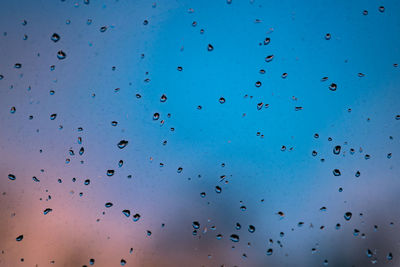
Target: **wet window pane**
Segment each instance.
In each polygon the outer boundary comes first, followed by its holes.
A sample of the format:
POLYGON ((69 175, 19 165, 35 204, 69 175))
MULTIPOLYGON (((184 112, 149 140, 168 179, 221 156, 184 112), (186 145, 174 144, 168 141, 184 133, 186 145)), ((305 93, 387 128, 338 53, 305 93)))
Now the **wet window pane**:
POLYGON ((349 266, 399 266, 400 216, 397 211, 399 199, 400 79, 400 1, 282 1, 236 0, 197 1, 58 0, 52 1, 3 0, 0 11, 0 266, 349 266))

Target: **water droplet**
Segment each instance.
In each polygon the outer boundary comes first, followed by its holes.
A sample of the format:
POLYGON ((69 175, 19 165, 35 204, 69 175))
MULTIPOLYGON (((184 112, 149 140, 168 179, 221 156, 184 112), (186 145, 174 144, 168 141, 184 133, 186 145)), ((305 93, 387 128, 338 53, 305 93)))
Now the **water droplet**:
POLYGON ((107 26, 104 26, 100 27, 100 32, 102 32, 102 33, 106 31, 107 30, 107 26))
POLYGON ((167 97, 164 93, 160 98, 160 102, 166 102, 167 98, 167 97))
POLYGON ((10 180, 16 180, 16 179, 15 175, 11 174, 9 174, 8 177, 10 180))
POLYGON ((200 223, 197 221, 193 221, 192 225, 194 229, 199 229, 200 227, 200 223))
POLYGON ((388 160, 389 159, 392 157, 392 153, 388 153, 387 156, 388 160))
POLYGON ((333 152, 335 155, 339 155, 341 150, 341 146, 338 145, 334 147, 333 152))
POLYGON ((122 213, 127 217, 131 216, 130 215, 130 210, 123 210, 122 213))
POLYGON ((105 207, 108 208, 112 207, 113 205, 114 204, 110 202, 106 202, 108 203, 105 203, 105 207))
POLYGON ((358 171, 355 173, 355 177, 360 177, 360 171, 358 171))
POLYGON ((389 261, 393 259, 393 255, 390 251, 387 256, 387 260, 389 261))
POLYGON ((352 215, 352 213, 350 212, 346 212, 344 215, 345 220, 349 221, 351 219, 352 215))
POLYGON ((90 265, 92 265, 96 262, 95 261, 94 259, 90 259, 89 261, 90 265))
POLYGON ((329 88, 331 91, 336 91, 337 87, 338 86, 334 83, 330 83, 332 84, 329 86, 329 88))
POLYGON ((273 253, 273 249, 271 248, 269 248, 266 253, 266 255, 271 256, 273 253))
POLYGON ((17 237, 16 240, 17 242, 18 240, 18 242, 23 240, 23 235, 21 235, 17 237))
POLYGON ((248 230, 250 233, 254 233, 255 231, 255 226, 251 225, 249 225, 248 230))
POLYGON ((266 39, 265 37, 264 44, 264 45, 268 45, 270 43, 270 39, 268 36, 266 39))
POLYGON ((340 176, 341 174, 340 170, 338 169, 334 169, 333 171, 333 175, 336 176, 340 176))
POLYGON ((226 101, 224 97, 220 97, 219 102, 220 103, 222 104, 226 102, 224 101, 226 101))
POLYGON ((127 263, 126 260, 122 259, 121 259, 120 263, 122 267, 123 266, 127 263))
POLYGON ((50 116, 50 120, 55 120, 57 116, 57 114, 51 114, 50 116))
POLYGON ((379 10, 382 14, 385 10, 385 7, 384 6, 380 6, 379 9, 379 10))
POLYGON ((152 232, 148 230, 146 231, 147 235, 147 236, 151 236, 152 232))
POLYGON ((84 185, 89 185, 90 183, 90 179, 86 179, 84 182, 84 185))
POLYGON ((121 140, 117 145, 119 149, 123 149, 124 148, 128 145, 128 141, 124 140, 121 140))
POLYGON ((134 222, 136 222, 140 219, 141 215, 140 214, 136 214, 132 216, 134 222))
POLYGON ((153 116, 153 120, 158 120, 160 116, 160 114, 158 113, 154 113, 153 116))
POLYGON ((230 240, 234 242, 239 242, 239 236, 235 234, 233 234, 230 236, 230 240))
POLYGON ((331 34, 330 33, 326 33, 325 38, 326 40, 330 40, 331 38, 331 34))
POLYGON ((396 115, 395 118, 396 120, 400 120, 400 115, 396 115))
POLYGON ((44 211, 44 215, 46 215, 50 212, 52 212, 52 209, 50 208, 46 208, 44 211))
POLYGON ((221 193, 222 192, 222 188, 220 186, 216 186, 215 189, 216 193, 221 193))
POLYGON ((241 227, 240 223, 236 223, 235 228, 236 230, 240 230, 241 228, 241 227))
POLYGON ((213 52, 214 47, 210 44, 208 44, 207 50, 211 52, 212 50, 213 52))
POLYGON ((82 146, 79 151, 79 155, 83 155, 84 151, 84 149, 82 146))
POLYGON ((241 209, 239 210, 246 211, 247 207, 246 209, 246 205, 245 207, 244 205, 239 208, 241 209))
POLYGON ((217 240, 221 240, 223 236, 221 235, 223 234, 217 234, 216 237, 217 240))
POLYGON ((183 69, 183 67, 179 66, 177 68, 178 71, 182 71, 183 69))
POLYGON ((64 51, 60 50, 57 52, 57 58, 60 60, 62 60, 66 58, 66 53, 64 51))
POLYGON ((12 114, 14 114, 16 112, 16 108, 15 107, 11 107, 10 112, 12 114))
POLYGON ((122 167, 123 165, 123 160, 120 160, 118 163, 118 167, 122 167))
POLYGON ((53 33, 52 37, 51 35, 51 40, 54 42, 58 42, 60 40, 60 36, 56 33, 53 33))
POLYGON ((118 122, 116 121, 112 121, 111 124, 113 127, 117 126, 118 124, 118 122))
POLYGON ((366 10, 364 10, 363 13, 363 15, 368 15, 368 11, 366 10))
POLYGON ((203 199, 206 195, 206 193, 205 192, 201 192, 200 195, 203 199))
POLYGON ((37 177, 33 176, 32 179, 34 182, 40 182, 40 181, 37 177))
POLYGON ((14 68, 19 69, 23 66, 22 65, 21 63, 15 63, 14 68))
POLYGON ((256 87, 260 87, 262 85, 261 81, 257 81, 255 84, 256 87))
POLYGON ((367 249, 366 254, 368 258, 372 257, 373 255, 372 251, 369 249, 367 249))
POLYGON ((265 60, 267 62, 271 62, 273 60, 274 56, 275 55, 270 55, 266 57, 265 60))
POLYGON ((107 176, 113 176, 115 172, 114 170, 107 170, 107 176))

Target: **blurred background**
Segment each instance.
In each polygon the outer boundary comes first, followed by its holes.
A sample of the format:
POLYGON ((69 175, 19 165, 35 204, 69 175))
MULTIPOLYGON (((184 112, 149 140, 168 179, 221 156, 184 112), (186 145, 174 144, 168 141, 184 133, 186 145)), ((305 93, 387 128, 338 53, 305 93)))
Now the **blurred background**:
POLYGON ((400 2, 395 0, 340 1, 186 0, 95 0, 2 0, 0 7, 0 266, 327 266, 400 266, 400 169, 400 66, 400 2))

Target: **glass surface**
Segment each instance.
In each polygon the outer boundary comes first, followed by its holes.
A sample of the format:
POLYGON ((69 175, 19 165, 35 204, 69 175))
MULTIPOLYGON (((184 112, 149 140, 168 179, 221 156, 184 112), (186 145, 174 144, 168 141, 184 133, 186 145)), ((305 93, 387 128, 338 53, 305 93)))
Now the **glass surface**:
POLYGON ((400 218, 398 211, 400 196, 400 66, 400 0, 354 1, 337 0, 315 1, 208 0, 204 1, 178 0, 147 1, 137 0, 74 0, 57 1, 1 0, 0 13, 0 266, 301 266, 399 266, 400 218))

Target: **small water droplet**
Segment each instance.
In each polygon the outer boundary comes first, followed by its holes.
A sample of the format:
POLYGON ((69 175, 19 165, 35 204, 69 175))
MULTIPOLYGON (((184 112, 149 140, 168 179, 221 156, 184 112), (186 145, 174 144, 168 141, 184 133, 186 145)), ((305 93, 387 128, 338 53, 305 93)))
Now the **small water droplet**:
POLYGON ((273 249, 271 248, 269 248, 266 253, 266 255, 271 256, 273 253, 273 249))
POLYGON ((120 263, 122 267, 123 266, 127 263, 126 260, 122 259, 121 259, 120 263))
POLYGON ((385 10, 385 7, 384 6, 380 6, 379 9, 379 10, 382 14, 385 10))
POLYGON ((274 56, 275 55, 270 55, 266 57, 265 60, 267 62, 271 62, 273 60, 274 56))
POLYGON ((107 26, 104 26, 100 27, 100 32, 102 32, 102 33, 106 31, 107 30, 107 26))
POLYGON ((337 87, 337 84, 333 83, 331 83, 331 86, 330 84, 329 88, 331 91, 336 91, 337 87))
POLYGON ((326 33, 325 35, 325 39, 328 40, 332 39, 331 38, 331 34, 330 33, 326 33))
POLYGON ((105 207, 108 208, 112 207, 113 205, 114 204, 110 202, 106 202, 108 203, 105 203, 105 207))
POLYGON ((220 103, 222 104, 226 102, 224 101, 226 101, 224 97, 220 97, 219 102, 220 103))
POLYGON ((214 47, 210 44, 208 44, 207 49, 207 50, 211 52, 212 50, 213 52, 214 47))
POLYGON ((9 174, 8 177, 10 180, 16 180, 16 179, 15 175, 11 174, 9 174))
POLYGON ((153 120, 158 120, 160 116, 160 114, 158 113, 154 113, 153 116, 153 120))
POLYGON ((230 236, 230 240, 234 242, 239 242, 239 236, 235 234, 233 234, 230 236))
POLYGON ((200 223, 197 221, 193 221, 192 225, 194 229, 199 229, 200 227, 200 223))
POLYGON ((344 215, 345 220, 349 221, 351 219, 352 215, 352 213, 350 212, 346 212, 344 215))
POLYGON ((90 179, 86 179, 84 182, 84 185, 89 185, 90 183, 90 179))
POLYGON ((338 169, 334 169, 333 171, 333 175, 336 176, 340 176, 341 174, 340 170, 338 169))
POLYGON ((341 150, 341 146, 338 145, 334 147, 333 152, 335 155, 339 155, 341 150))
POLYGON ((50 208, 46 208, 44 211, 44 215, 46 215, 51 212, 52 212, 52 209, 50 208))
POLYGON ((215 189, 216 193, 221 193, 222 192, 222 188, 220 186, 216 186, 215 189))
POLYGON ((121 140, 117 145, 119 149, 123 149, 124 148, 128 145, 128 141, 126 140, 121 140))
POLYGON ((140 214, 136 214, 132 216, 134 222, 136 222, 140 219, 141 215, 140 214))
POLYGON ((160 98, 160 102, 166 102, 167 98, 167 97, 164 93, 160 98))
POLYGON ((60 40, 60 36, 56 33, 53 33, 52 37, 51 35, 51 40, 54 42, 58 42, 60 40))
POLYGON ((248 230, 250 233, 254 233, 255 231, 255 226, 251 225, 249 225, 248 230))
POLYGON ((131 216, 130 215, 130 210, 123 210, 122 213, 127 217, 131 216))
POLYGON ((51 114, 50 116, 50 120, 55 120, 57 116, 57 114, 51 114))
POLYGON ((60 60, 62 60, 66 58, 66 53, 64 51, 60 50, 57 52, 57 58, 60 60))
POLYGON ((114 170, 107 170, 107 176, 113 176, 115 172, 114 170))

